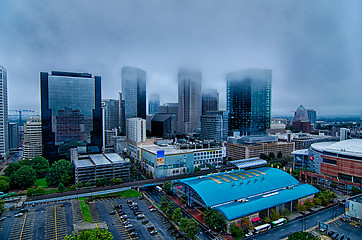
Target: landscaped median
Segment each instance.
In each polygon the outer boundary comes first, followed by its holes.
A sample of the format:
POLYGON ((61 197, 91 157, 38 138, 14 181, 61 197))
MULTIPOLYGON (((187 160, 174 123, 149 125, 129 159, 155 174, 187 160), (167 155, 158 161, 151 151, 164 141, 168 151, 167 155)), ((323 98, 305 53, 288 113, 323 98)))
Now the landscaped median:
POLYGON ((100 195, 96 195, 92 196, 96 199, 99 198, 112 197, 116 197, 127 198, 138 197, 142 195, 137 191, 132 189, 128 189, 130 190, 126 190, 119 192, 112 193, 100 195))
POLYGON ((86 204, 84 199, 79 199, 79 202, 83 216, 83 220, 90 223, 93 223, 92 217, 87 203, 86 204))

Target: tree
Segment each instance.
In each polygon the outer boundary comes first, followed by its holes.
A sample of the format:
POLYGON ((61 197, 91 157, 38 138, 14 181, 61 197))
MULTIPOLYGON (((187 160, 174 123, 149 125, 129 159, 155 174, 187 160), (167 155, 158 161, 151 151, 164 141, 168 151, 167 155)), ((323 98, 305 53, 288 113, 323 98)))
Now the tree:
POLYGON ((308 239, 312 240, 316 240, 320 239, 312 234, 313 233, 307 232, 296 232, 288 236, 288 240, 310 240, 308 239))
POLYGON ((83 183, 82 182, 78 182, 76 185, 76 186, 78 189, 83 187, 83 183))
POLYGON ((4 206, 5 204, 4 200, 0 200, 0 216, 4 210, 4 206))
POLYGON ((180 223, 180 228, 185 232, 185 236, 191 239, 195 239, 197 234, 199 230, 197 221, 193 218, 191 219, 185 218, 181 218, 180 223))
POLYGON ((70 190, 75 190, 76 188, 77 187, 73 184, 72 186, 71 184, 70 190))
POLYGON ((225 228, 226 222, 225 218, 224 217, 221 213, 209 207, 205 210, 204 221, 209 227, 218 231, 220 231, 225 228))
POLYGON ((58 191, 60 191, 60 192, 64 191, 65 188, 63 183, 61 181, 58 186, 58 191))
POLYGON ((187 202, 187 197, 184 193, 182 196, 181 194, 181 203, 184 204, 187 202))
POLYGON ((270 160, 269 156, 264 153, 261 153, 260 158, 261 159, 266 160, 270 160))
POLYGON ((296 207, 297 210, 301 212, 308 210, 307 209, 305 205, 301 203, 298 203, 296 207))
POLYGON ((21 168, 19 167, 23 166, 19 163, 17 163, 11 162, 4 171, 5 176, 10 178, 11 175, 19 169, 21 168))
POLYGON ((101 185, 103 186, 107 185, 107 179, 103 176, 101 180, 101 185))
POLYGON ((282 152, 280 151, 278 151, 277 156, 278 159, 281 159, 283 156, 282 152))
POLYGON ((353 186, 351 190, 352 190, 352 194, 355 195, 362 193, 362 190, 355 186, 353 186))
POLYGON ((98 178, 96 178, 95 181, 95 185, 98 187, 102 186, 102 181, 98 178))
POLYGON ((241 223, 242 227, 246 230, 252 230, 253 228, 253 226, 249 218, 245 216, 244 216, 241 221, 241 223))
POLYGON ((35 156, 30 162, 31 165, 35 171, 37 175, 37 178, 41 178, 45 177, 45 176, 48 172, 50 168, 49 161, 43 157, 39 156, 35 156))
POLYGON ((313 200, 314 204, 317 205, 321 205, 322 203, 320 199, 315 197, 313 200))
POLYGON ((91 183, 90 182, 86 182, 85 187, 90 187, 91 185, 91 183))
POLYGON ((62 159, 53 163, 46 178, 47 183, 52 186, 56 186, 61 182, 66 186, 67 186, 74 182, 74 167, 73 163, 63 159, 62 159))
POLYGON ((273 208, 270 212, 269 216, 272 222, 273 221, 278 220, 280 217, 279 213, 274 209, 273 208))
POLYGON ((113 240, 113 237, 111 233, 106 229, 105 229, 96 228, 92 230, 91 229, 85 230, 80 231, 82 232, 73 232, 73 234, 71 235, 65 236, 64 240, 113 240))
POLYGON ((269 223, 271 222, 271 219, 269 217, 265 217, 263 220, 264 222, 269 223))
POLYGON ((168 201, 166 196, 164 195, 162 198, 160 210, 161 209, 165 214, 168 208, 168 201))
POLYGON ((275 154, 272 152, 270 152, 269 155, 268 155, 270 160, 273 160, 275 158, 275 154))
POLYGON ((232 223, 230 227, 230 231, 233 237, 236 238, 240 238, 244 236, 245 234, 243 230, 240 226, 238 226, 234 223, 232 223))
POLYGON ((8 191, 10 187, 9 182, 4 180, 0 180, 0 191, 3 192, 8 192, 8 191))
POLYGON ((165 182, 162 187, 163 189, 167 194, 171 192, 171 190, 172 184, 169 182, 165 182))
POLYGON ((120 184, 124 181, 122 179, 118 178, 114 178, 110 179, 110 181, 112 185, 120 184))
POLYGON ((10 183, 12 187, 18 188, 25 189, 33 185, 34 185, 36 178, 36 174, 33 168, 29 166, 21 166, 19 169, 10 176, 10 183))
POLYGON ((165 214, 170 218, 172 218, 173 214, 175 210, 175 207, 171 201, 169 201, 168 204, 167 209, 165 214))
POLYGON ((280 213, 282 217, 286 217, 286 216, 290 215, 290 211, 288 209, 284 208, 280 211, 280 213))
POLYGON ((181 210, 182 209, 178 208, 173 212, 172 219, 177 225, 179 223, 182 215, 181 210))

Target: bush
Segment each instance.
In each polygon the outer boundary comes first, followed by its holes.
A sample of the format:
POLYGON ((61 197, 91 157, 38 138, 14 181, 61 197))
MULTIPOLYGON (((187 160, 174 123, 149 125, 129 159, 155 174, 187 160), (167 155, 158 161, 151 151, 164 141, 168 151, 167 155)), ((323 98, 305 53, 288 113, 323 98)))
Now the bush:
POLYGON ((31 187, 27 189, 27 196, 31 197, 32 195, 33 197, 34 192, 34 188, 32 187, 31 187))
POLYGON ((233 237, 236 238, 242 237, 246 234, 243 231, 243 229, 235 224, 236 223, 232 223, 230 227, 230 231, 233 237))
POLYGON ((0 191, 3 192, 8 192, 8 191, 10 187, 9 182, 4 180, 0 180, 0 191))
POLYGON ((70 190, 75 190, 76 188, 75 184, 74 186, 73 184, 70 188, 70 190))
POLYGON ((76 186, 78 189, 83 187, 83 183, 82 182, 78 182, 76 186))
POLYGON ((36 194, 44 194, 45 192, 44 188, 42 187, 37 187, 34 192, 36 194))

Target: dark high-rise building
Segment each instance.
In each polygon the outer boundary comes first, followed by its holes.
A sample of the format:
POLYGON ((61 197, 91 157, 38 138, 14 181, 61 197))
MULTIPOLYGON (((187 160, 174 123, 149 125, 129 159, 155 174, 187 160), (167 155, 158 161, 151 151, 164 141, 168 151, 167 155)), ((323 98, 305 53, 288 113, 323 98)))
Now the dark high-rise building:
POLYGON ((18 124, 16 123, 10 123, 8 124, 9 128, 8 130, 9 134, 9 149, 15 149, 19 147, 19 137, 18 124))
POLYGON ((153 116, 151 123, 151 131, 153 136, 165 138, 171 138, 175 135, 176 131, 176 115, 174 114, 164 114, 158 113, 153 116))
POLYGON ((239 131, 243 134, 252 135, 264 134, 270 127, 271 117, 271 89, 272 71, 267 69, 247 69, 245 70, 231 73, 227 75, 227 109, 229 113, 229 131, 239 131))
POLYGON ((138 68, 132 67, 122 67, 122 98, 124 101, 125 115, 125 119, 130 118, 139 118, 146 119, 146 72, 138 68))
POLYGON ((104 118, 105 124, 105 130, 115 129, 119 130, 120 122, 119 120, 120 114, 119 112, 120 108, 119 100, 113 99, 105 99, 103 100, 105 115, 104 113, 105 120, 104 118))
POLYGON ((178 112, 178 116, 177 131, 180 133, 191 133, 195 127, 200 125, 201 107, 201 99, 202 79, 202 75, 200 71, 183 70, 178 72, 178 105, 179 103, 178 112))
POLYGON ((51 162, 69 156, 69 147, 79 145, 88 146, 89 152, 98 152, 102 147, 102 121, 101 98, 101 77, 92 75, 88 73, 79 73, 52 71, 51 73, 43 72, 40 73, 41 90, 41 106, 42 134, 43 156, 51 162))
POLYGON ((219 109, 219 94, 216 89, 207 89, 202 91, 202 115, 206 115, 208 111, 218 111, 219 109))
POLYGON ((308 119, 311 125, 311 127, 314 127, 316 123, 317 117, 317 112, 313 109, 306 109, 307 111, 308 119))
POLYGON ((125 109, 125 101, 122 96, 122 93, 119 93, 119 115, 120 127, 120 131, 121 135, 126 135, 126 126, 125 109))
POLYGON ((148 113, 151 114, 156 114, 158 113, 158 109, 160 105, 160 96, 157 94, 153 94, 151 95, 150 95, 148 103, 148 113))

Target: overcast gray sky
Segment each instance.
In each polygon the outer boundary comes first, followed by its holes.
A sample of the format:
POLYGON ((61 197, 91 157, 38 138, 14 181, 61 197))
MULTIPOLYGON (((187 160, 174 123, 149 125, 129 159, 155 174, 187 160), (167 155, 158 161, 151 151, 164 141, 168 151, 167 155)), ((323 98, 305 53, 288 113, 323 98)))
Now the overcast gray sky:
POLYGON ((251 67, 267 68, 273 70, 272 89, 272 115, 289 114, 301 104, 308 108, 314 108, 321 114, 351 114, 358 115, 362 109, 362 1, 312 0, 229 1, 225 0, 128 0, 78 0, 50 1, 42 0, 1 0, 0 29, 0 64, 8 69, 8 87, 9 109, 33 109, 40 112, 40 87, 39 72, 53 70, 83 72, 88 72, 102 77, 102 98, 117 98, 121 87, 121 67, 126 66, 134 66, 144 69, 147 73, 147 96, 156 93, 161 94, 161 103, 177 102, 177 71, 180 66, 192 66, 200 68, 203 74, 203 88, 216 88, 220 93, 220 107, 225 109, 226 89, 225 75, 229 72, 251 67))

